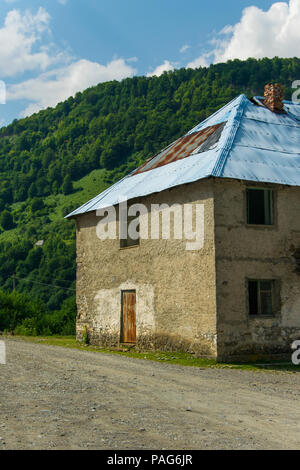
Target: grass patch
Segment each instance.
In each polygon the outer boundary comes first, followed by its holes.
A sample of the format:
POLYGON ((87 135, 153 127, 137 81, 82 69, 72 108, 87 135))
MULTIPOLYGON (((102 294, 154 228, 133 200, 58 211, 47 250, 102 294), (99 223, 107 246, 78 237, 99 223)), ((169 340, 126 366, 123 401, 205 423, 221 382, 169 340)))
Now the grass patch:
MULTIPOLYGON (((106 171, 102 169, 98 169, 93 171, 79 180, 73 183, 74 191, 73 193, 66 195, 60 193, 56 195, 50 195, 43 198, 43 201, 48 210, 47 214, 51 222, 45 225, 46 231, 52 232, 51 224, 58 222, 62 222, 65 215, 85 203, 99 194, 107 188, 110 185, 104 181, 106 171)), ((3 231, 0 235, 0 242, 14 242, 20 234, 18 227, 12 228, 14 229, 3 231)), ((21 206, 24 202, 18 202, 11 205, 10 208, 13 211, 19 210, 21 206)), ((23 222, 18 225, 23 227, 24 223, 23 222)))
POLYGON ((62 210, 65 205, 67 205, 73 210, 85 203, 99 194, 106 189, 109 185, 104 182, 105 170, 101 169, 93 171, 88 175, 73 183, 74 192, 68 195, 59 194, 55 196, 51 195, 44 199, 45 205, 47 202, 54 203, 54 208, 50 215, 50 219, 53 221, 61 220, 63 216, 68 214, 62 214, 62 210))
POLYGON ((215 359, 203 358, 197 358, 192 354, 180 352, 172 352, 152 351, 140 352, 132 349, 110 348, 102 348, 91 345, 85 345, 77 341, 74 336, 57 336, 43 337, 13 336, 13 338, 18 340, 36 343, 81 350, 98 353, 112 354, 144 360, 160 362, 171 364, 201 368, 229 369, 233 369, 257 371, 271 371, 300 372, 300 366, 296 366, 290 363, 284 363, 277 361, 268 361, 267 364, 262 361, 257 363, 218 363, 215 359))

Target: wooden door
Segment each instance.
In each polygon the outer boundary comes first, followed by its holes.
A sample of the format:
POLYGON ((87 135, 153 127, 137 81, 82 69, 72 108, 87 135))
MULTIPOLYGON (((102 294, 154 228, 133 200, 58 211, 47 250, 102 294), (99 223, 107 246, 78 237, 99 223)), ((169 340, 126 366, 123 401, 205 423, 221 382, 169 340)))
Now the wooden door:
POLYGON ((122 323, 121 327, 122 332, 121 337, 121 341, 124 343, 136 343, 136 291, 122 291, 122 323))

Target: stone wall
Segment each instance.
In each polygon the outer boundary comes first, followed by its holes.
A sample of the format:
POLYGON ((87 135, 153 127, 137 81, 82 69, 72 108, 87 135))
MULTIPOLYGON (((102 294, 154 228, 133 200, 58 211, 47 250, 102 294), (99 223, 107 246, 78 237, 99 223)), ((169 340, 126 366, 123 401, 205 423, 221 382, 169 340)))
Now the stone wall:
POLYGON ((216 355, 216 294, 213 180, 204 180, 199 182, 182 186, 143 198, 141 202, 149 208, 151 204, 186 204, 192 202, 204 203, 205 231, 205 240, 203 249, 199 251, 186 251, 186 240, 140 240, 140 246, 120 249, 120 240, 99 240, 96 235, 96 226, 99 220, 93 212, 77 218, 77 301, 78 307, 77 334, 79 339, 86 326, 93 344, 116 346, 120 341, 121 301, 121 290, 134 289, 137 294, 137 347, 193 351, 200 355, 216 355))
POLYGON ((254 358, 263 355, 291 355, 291 345, 294 339, 300 339, 300 277, 297 271, 297 261, 295 253, 300 245, 300 188, 277 185, 250 184, 250 187, 266 187, 273 188, 275 192, 275 227, 262 227, 246 226, 246 183, 233 180, 215 180, 215 223, 216 256, 217 302, 218 358, 223 359, 238 357, 254 358), (275 279, 280 287, 280 303, 278 313, 272 318, 249 317, 247 279, 275 279))

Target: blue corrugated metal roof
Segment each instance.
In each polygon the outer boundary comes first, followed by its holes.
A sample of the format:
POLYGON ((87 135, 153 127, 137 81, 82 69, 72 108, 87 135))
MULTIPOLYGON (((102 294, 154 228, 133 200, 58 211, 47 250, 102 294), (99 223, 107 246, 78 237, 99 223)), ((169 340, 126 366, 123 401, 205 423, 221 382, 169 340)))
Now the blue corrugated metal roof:
POLYGON ((300 186, 300 105, 285 101, 285 114, 274 113, 267 108, 257 98, 257 105, 247 99, 245 95, 240 95, 213 115, 188 132, 186 136, 218 124, 225 123, 220 139, 209 149, 200 153, 194 153, 190 156, 144 172, 138 173, 133 172, 67 216, 71 217, 117 204, 125 198, 129 200, 165 190, 183 184, 189 183, 212 176, 222 178, 231 178, 250 181, 279 183, 285 185, 300 186))

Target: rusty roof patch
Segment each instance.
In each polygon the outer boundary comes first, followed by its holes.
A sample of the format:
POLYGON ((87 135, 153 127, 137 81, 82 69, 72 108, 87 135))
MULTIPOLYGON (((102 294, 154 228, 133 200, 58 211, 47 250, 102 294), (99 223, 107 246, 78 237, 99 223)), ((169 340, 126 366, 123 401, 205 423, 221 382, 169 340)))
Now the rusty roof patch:
POLYGON ((190 155, 203 152, 207 150, 217 143, 220 137, 226 123, 221 123, 216 125, 207 127, 203 130, 186 135, 180 138, 167 147, 161 152, 146 162, 133 173, 133 175, 151 170, 168 164, 175 161, 183 159, 190 156, 190 155))

